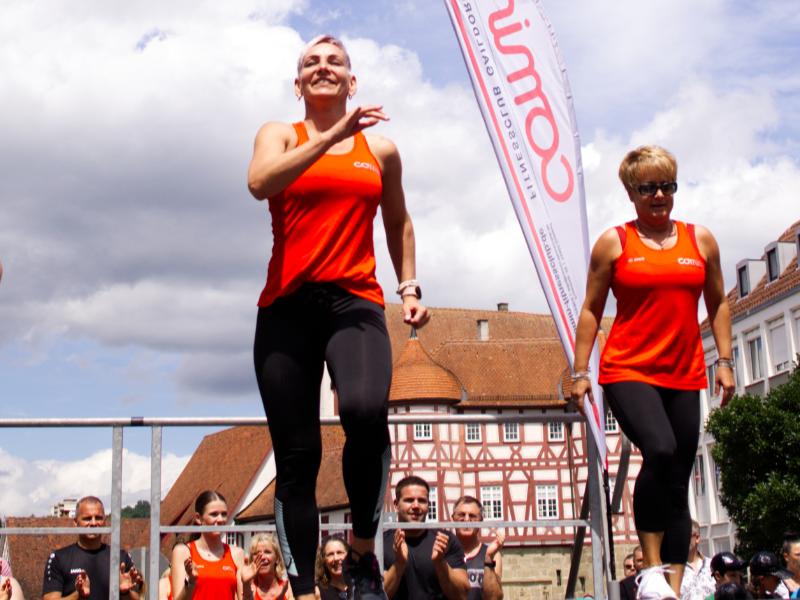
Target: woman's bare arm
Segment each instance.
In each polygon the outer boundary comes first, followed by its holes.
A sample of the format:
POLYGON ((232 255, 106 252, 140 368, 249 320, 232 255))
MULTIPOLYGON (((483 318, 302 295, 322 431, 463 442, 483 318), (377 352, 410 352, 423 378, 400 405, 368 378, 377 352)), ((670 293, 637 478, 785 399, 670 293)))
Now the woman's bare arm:
POLYGON ((257 134, 254 147, 254 153, 248 172, 248 186, 251 193, 257 200, 264 200, 284 190, 335 144, 386 118, 380 107, 369 105, 350 110, 328 130, 312 136, 307 143, 298 146, 296 133, 293 126, 278 122, 266 123, 257 134))
MULTIPOLYGON (((706 276, 703 293, 709 321, 719 357, 732 359, 731 324, 729 307, 724 288, 724 284, 720 261, 720 254, 718 244, 709 230, 704 227, 697 225, 695 229, 698 248, 706 263, 706 276)), ((723 391, 722 406, 726 405, 735 391, 735 382, 732 370, 723 366, 716 369, 714 396, 718 395, 721 387, 723 391)))
MULTIPOLYGON (((395 145, 389 140, 380 136, 370 135, 368 141, 371 150, 379 161, 382 173, 383 192, 381 202, 381 209, 389 252, 399 282, 416 279, 415 254, 415 236, 412 222, 406 207, 402 182, 402 165, 399 153, 395 145)), ((429 319, 427 308, 421 304, 415 296, 407 295, 403 297, 404 321, 418 328, 424 326, 429 319)))
MULTIPOLYGON (((580 313, 576 336, 574 372, 586 372, 592 348, 595 341, 611 284, 614 263, 623 251, 617 231, 613 228, 603 233, 596 243, 592 251, 587 282, 586 298, 580 313)), ((582 379, 573 382, 572 396, 576 409, 583 414, 583 398, 588 393, 591 402, 594 402, 590 380, 582 379)))

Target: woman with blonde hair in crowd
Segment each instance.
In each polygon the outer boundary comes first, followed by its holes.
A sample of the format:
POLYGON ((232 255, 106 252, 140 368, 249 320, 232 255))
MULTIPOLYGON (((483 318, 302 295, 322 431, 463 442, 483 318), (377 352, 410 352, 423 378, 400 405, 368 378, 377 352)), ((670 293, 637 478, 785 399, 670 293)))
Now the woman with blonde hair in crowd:
POLYGON ((687 559, 692 526, 688 502, 688 486, 701 428, 699 391, 708 387, 703 347, 698 320, 698 300, 704 296, 708 319, 719 357, 713 387, 715 395, 722 391, 722 406, 730 400, 734 390, 730 311, 724 289, 718 244, 709 230, 670 218, 677 189, 677 162, 671 153, 657 146, 642 146, 626 154, 618 173, 638 218, 603 233, 592 250, 585 299, 577 327, 572 396, 576 409, 584 414, 584 395, 593 402, 588 362, 610 289, 617 300, 616 316, 600 359, 599 382, 603 387, 604 397, 624 433, 642 451, 643 461, 634 489, 633 508, 636 528, 644 556, 637 599, 678 598, 687 559))
POLYGON ((254 600, 294 600, 290 588, 285 566, 279 544, 273 535, 268 533, 259 533, 252 538, 249 549, 249 558, 252 565, 258 558, 261 564, 253 580, 249 583, 252 588, 254 600))
POLYGON ((350 548, 346 541, 341 536, 333 535, 324 537, 318 550, 316 562, 316 590, 315 597, 319 600, 344 600, 348 598, 348 591, 350 587, 350 578, 344 571, 343 566, 344 560, 350 548))
MULTIPOLYGON (((199 537, 185 545, 180 543, 174 547, 171 562, 171 583, 174 600, 253 600, 252 589, 249 583, 254 579, 261 565, 261 558, 258 554, 250 564, 246 564, 245 555, 243 549, 223 543, 223 532, 202 532, 199 537)), ((228 508, 225 498, 215 491, 209 490, 199 495, 195 503, 195 524, 199 526, 224 526, 228 519, 228 508)))

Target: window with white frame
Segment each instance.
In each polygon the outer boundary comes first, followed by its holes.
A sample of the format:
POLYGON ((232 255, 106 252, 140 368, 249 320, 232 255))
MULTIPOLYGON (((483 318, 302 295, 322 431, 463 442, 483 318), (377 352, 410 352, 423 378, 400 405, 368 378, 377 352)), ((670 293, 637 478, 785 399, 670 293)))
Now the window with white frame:
POLYGON ((618 423, 610 410, 606 412, 605 423, 605 433, 618 433, 619 431, 618 423))
POLYGON ((762 363, 762 346, 761 337, 756 338, 748 341, 748 347, 751 382, 759 381, 763 378, 762 363))
POLYGON ((497 520, 502 520, 503 512, 503 507, 502 488, 499 486, 488 486, 480 488, 481 496, 481 500, 484 510, 484 520, 488 521, 497 520))
POLYGON ((721 489, 721 471, 719 467, 715 462, 712 457, 709 458, 710 465, 713 475, 714 491, 718 493, 721 489))
POLYGON ((778 248, 774 247, 767 252, 766 255, 767 268, 768 282, 772 282, 778 279, 780 275, 778 263, 778 248))
POLYGON ((436 486, 430 486, 429 497, 429 507, 427 515, 426 520, 431 521, 438 521, 438 492, 436 486))
POLYGON ((548 441, 553 442, 559 442, 564 441, 565 437, 563 423, 554 423, 550 422, 552 423, 548 423, 548 441))
POLYGON ((616 475, 609 475, 609 497, 613 500, 614 495, 615 491, 616 481, 616 475))
POLYGON ((481 423, 468 423, 466 426, 466 441, 469 443, 478 443, 482 441, 481 428, 481 423))
POLYGON ((739 291, 739 297, 742 298, 746 297, 749 293, 749 280, 746 266, 743 266, 738 269, 737 277, 738 275, 739 291))
POLYGON ((231 546, 243 547, 243 534, 235 532, 226 532, 226 543, 231 546))
POLYGON ((694 466, 693 476, 696 496, 702 496, 706 494, 705 485, 705 468, 703 456, 702 454, 696 456, 694 466))
POLYGON ((537 519, 558 519, 558 508, 557 485, 536 485, 537 515, 537 519))
POLYGON ((736 388, 739 388, 741 385, 740 360, 739 354, 739 350, 738 346, 732 348, 732 357, 734 364, 733 372, 735 384, 736 388))
POLYGON ((519 423, 503 423, 503 436, 504 442, 518 442, 520 438, 519 435, 519 423))
POLYGON ((414 440, 433 440, 432 431, 432 425, 429 423, 418 423, 414 425, 414 440))
POLYGON ((706 367, 707 375, 707 380, 709 397, 712 398, 716 395, 714 393, 715 387, 715 377, 717 369, 717 366, 714 362, 706 367))
POLYGON ((770 324, 772 364, 774 368, 774 373, 779 373, 789 370, 790 366, 786 329, 783 316, 770 324))

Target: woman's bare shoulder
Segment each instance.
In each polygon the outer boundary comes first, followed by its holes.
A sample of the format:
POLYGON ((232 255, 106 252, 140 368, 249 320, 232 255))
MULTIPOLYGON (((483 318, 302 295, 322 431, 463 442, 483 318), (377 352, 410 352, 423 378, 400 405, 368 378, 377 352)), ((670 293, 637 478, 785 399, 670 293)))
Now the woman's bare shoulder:
POLYGON ((384 160, 398 154, 398 150, 395 144, 389 139, 383 136, 371 133, 364 132, 364 135, 371 152, 378 158, 384 160))
POLYGON ((277 142, 282 143, 288 149, 295 147, 298 141, 297 133, 293 125, 281 122, 268 122, 261 127, 256 137, 256 145, 266 143, 271 145, 277 142))

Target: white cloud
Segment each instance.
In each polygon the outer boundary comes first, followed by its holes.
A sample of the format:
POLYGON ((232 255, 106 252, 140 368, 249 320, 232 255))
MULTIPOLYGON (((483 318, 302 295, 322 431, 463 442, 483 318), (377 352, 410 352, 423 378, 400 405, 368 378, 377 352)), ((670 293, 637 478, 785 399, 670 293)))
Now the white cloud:
MULTIPOLYGON (((4 516, 28 516, 32 514, 41 516, 49 514, 50 506, 66 498, 78 498, 89 495, 99 496, 108 507, 110 503, 112 454, 111 449, 99 451, 84 459, 75 461, 43 460, 29 462, 0 448, 0 502, 4 516)), ((150 457, 139 455, 127 450, 123 451, 122 506, 133 505, 139 499, 150 500, 150 457)), ((167 452, 162 459, 162 498, 166 495, 192 456, 179 457, 167 452)))
POLYGON ((734 285, 734 265, 744 258, 759 258, 767 244, 776 239, 787 227, 800 218, 795 190, 800 183, 800 169, 795 161, 772 144, 765 142, 763 135, 776 125, 778 115, 771 96, 757 89, 752 91, 735 90, 726 94, 718 94, 706 83, 692 81, 685 84, 667 109, 655 115, 651 122, 624 141, 601 132, 584 150, 586 170, 587 201, 592 239, 596 239, 606 228, 636 217, 617 175, 618 165, 628 151, 642 144, 658 144, 672 151, 678 162, 679 190, 675 198, 674 218, 707 226, 719 241, 726 290, 734 285))
MULTIPOLYGON (((258 295, 265 279, 270 245, 268 205, 250 199, 244 181, 255 132, 267 120, 297 121, 303 114, 291 91, 295 61, 304 40, 286 24, 288 15, 308 8, 308 2, 271 1, 136 3, 120 14, 98 0, 37 4, 16 0, 5 7, 0 29, 0 111, 16 117, 0 121, 0 249, 5 270, 0 295, 0 345, 26 346, 37 361, 54 335, 116 348, 131 346, 175 357, 174 383, 180 394, 236 399, 255 392, 250 358, 258 295)), ((699 3, 664 1, 644 12, 632 0, 607 9, 588 1, 567 28, 559 26, 557 5, 551 7, 562 46, 584 57, 578 64, 568 64, 581 122, 581 101, 597 114, 623 106, 640 111, 635 132, 583 134, 587 192, 592 240, 608 227, 633 217, 615 170, 626 151, 642 143, 659 143, 673 150, 679 159, 681 184, 675 216, 709 226, 720 240, 727 277, 737 259, 756 255, 798 215, 791 196, 800 176, 785 148, 765 140, 783 118, 769 86, 745 76, 723 89, 692 73, 725 37, 725 3, 709 0, 699 3), (652 41, 657 32, 681 31, 668 49, 652 41), (660 11, 658 26, 646 17, 660 11)), ((347 42, 360 88, 354 102, 383 104, 392 120, 374 130, 395 140, 403 157, 405 193, 417 234, 418 270, 427 302, 440 306, 489 307, 506 300, 513 310, 547 310, 471 90, 456 84, 441 86, 427 80, 417 55, 409 49, 351 37, 347 42)), ((379 220, 375 223, 379 279, 391 301, 395 280, 379 220)), ((128 376, 147 380, 147 371, 163 370, 163 362, 135 359, 128 376)), ((120 401, 133 404, 144 396, 136 389, 120 401)), ((70 361, 91 370, 89 358, 75 355, 70 361)))

